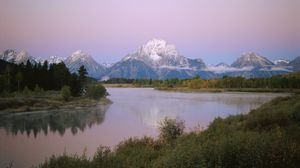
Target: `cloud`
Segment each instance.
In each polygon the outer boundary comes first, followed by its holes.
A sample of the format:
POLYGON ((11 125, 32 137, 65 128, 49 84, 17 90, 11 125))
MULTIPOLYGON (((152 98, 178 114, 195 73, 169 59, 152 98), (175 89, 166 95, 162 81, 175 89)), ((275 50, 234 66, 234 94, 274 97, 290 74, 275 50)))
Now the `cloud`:
POLYGON ((250 71, 254 68, 252 66, 240 68, 230 67, 231 66, 226 66, 220 65, 222 66, 207 66, 206 70, 211 71, 217 73, 233 72, 242 71, 250 71))

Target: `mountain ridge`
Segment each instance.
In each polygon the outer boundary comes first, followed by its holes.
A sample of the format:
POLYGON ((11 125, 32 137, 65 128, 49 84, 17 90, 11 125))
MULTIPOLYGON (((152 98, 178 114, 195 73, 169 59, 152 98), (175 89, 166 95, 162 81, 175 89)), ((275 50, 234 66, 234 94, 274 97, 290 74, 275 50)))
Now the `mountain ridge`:
POLYGON ((98 79, 104 78, 112 78, 116 77, 121 78, 150 78, 157 79, 180 78, 190 78, 198 75, 203 78, 213 78, 225 76, 240 76, 248 78, 253 77, 269 77, 275 74, 282 74, 300 70, 300 56, 289 62, 282 60, 276 60, 273 62, 265 57, 253 52, 245 52, 230 65, 224 63, 220 63, 216 65, 206 65, 204 61, 201 58, 193 59, 185 57, 176 49, 175 45, 169 44, 164 40, 160 39, 152 39, 143 45, 133 53, 125 55, 121 60, 113 64, 101 64, 94 60, 90 54, 86 53, 81 50, 77 50, 67 57, 51 56, 48 59, 36 58, 30 55, 25 51, 18 52, 14 50, 6 50, 0 53, 0 59, 17 64, 24 63, 28 60, 32 63, 44 62, 46 59, 49 64, 55 63, 64 62, 72 73, 76 73, 80 66, 84 65, 88 72, 88 76, 98 79))

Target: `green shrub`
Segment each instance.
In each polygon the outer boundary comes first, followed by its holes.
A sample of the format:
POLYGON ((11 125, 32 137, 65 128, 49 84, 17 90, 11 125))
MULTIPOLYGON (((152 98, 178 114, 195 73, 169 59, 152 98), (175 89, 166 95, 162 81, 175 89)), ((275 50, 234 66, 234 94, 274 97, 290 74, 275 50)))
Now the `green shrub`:
POLYGON ((300 102, 298 102, 295 106, 293 110, 292 115, 293 120, 297 122, 299 125, 300 123, 300 102))
POLYGON ((100 146, 95 154, 91 163, 91 167, 99 168, 114 167, 122 167, 119 165, 121 165, 114 157, 113 153, 109 148, 104 146, 100 146))
POLYGON ((23 95, 28 96, 32 95, 31 94, 31 90, 26 86, 25 87, 23 90, 23 95))
POLYGON ((4 90, 3 90, 0 95, 0 97, 8 97, 10 95, 8 91, 4 90))
POLYGON ((86 92, 86 96, 90 98, 96 99, 97 100, 107 95, 107 92, 104 86, 100 84, 95 84, 97 85, 92 85, 87 88, 86 92))
POLYGON ((149 137, 144 137, 140 139, 132 138, 120 143, 117 147, 115 153, 115 159, 125 167, 151 167, 151 164, 152 166, 154 160, 158 158, 160 153, 160 146, 158 142, 149 137))
POLYGON ((61 91, 61 95, 65 101, 68 101, 70 99, 71 95, 70 87, 66 85, 62 87, 61 91))
POLYGON ((34 90, 35 93, 40 93, 41 91, 41 89, 38 84, 36 84, 34 90))
POLYGON ((160 123, 159 129, 160 133, 160 137, 163 142, 171 144, 173 146, 176 139, 181 135, 182 135, 185 127, 184 125, 184 121, 174 119, 166 118, 160 123))
POLYGON ((80 157, 76 155, 70 156, 68 156, 64 154, 65 155, 59 156, 51 156, 49 160, 47 160, 38 167, 43 168, 88 168, 90 164, 89 160, 88 160, 84 157, 80 157))

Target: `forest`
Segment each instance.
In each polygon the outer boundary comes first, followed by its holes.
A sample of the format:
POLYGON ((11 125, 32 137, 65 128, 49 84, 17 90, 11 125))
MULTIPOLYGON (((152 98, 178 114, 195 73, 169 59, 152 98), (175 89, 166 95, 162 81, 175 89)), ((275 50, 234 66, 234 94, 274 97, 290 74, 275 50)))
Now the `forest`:
POLYGON ((26 90, 34 90, 35 88, 39 88, 45 90, 61 90, 63 86, 69 86, 72 96, 80 96, 81 92, 86 80, 87 70, 82 66, 78 71, 78 75, 74 73, 72 75, 64 63, 52 64, 49 65, 47 61, 43 63, 33 64, 29 61, 25 64, 21 64, 19 65, 6 62, 7 61, 0 60, 0 93, 4 94, 7 93, 18 92, 23 91, 26 87, 26 90))
MULTIPOLYGON (((97 105, 100 99, 106 96, 107 94, 105 87, 98 83, 93 79, 87 77, 87 71, 83 65, 79 68, 77 73, 70 73, 68 69, 64 63, 52 64, 48 65, 47 60, 43 63, 33 64, 29 61, 25 64, 14 64, 3 61, 0 60, 0 111, 6 113, 24 112, 33 111, 65 109, 67 108, 80 107, 85 108, 97 105)), ((101 103, 109 103, 108 99, 102 99, 101 103)))

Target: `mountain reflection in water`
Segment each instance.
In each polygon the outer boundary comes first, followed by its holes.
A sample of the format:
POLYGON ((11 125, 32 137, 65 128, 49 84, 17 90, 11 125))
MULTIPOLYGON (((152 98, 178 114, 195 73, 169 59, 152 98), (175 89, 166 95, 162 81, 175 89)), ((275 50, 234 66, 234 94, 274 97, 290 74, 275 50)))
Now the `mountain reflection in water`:
POLYGON ((65 110, 60 110, 44 112, 36 112, 13 114, 0 114, 0 128, 4 128, 8 134, 16 135, 21 134, 27 134, 27 136, 34 135, 34 137, 41 133, 47 135, 49 131, 54 133, 57 132, 62 136, 69 127, 74 136, 78 131, 84 131, 86 127, 91 128, 95 124, 101 124, 104 120, 105 114, 110 105, 104 105, 106 106, 100 105, 102 106, 95 106, 90 108, 65 110))

